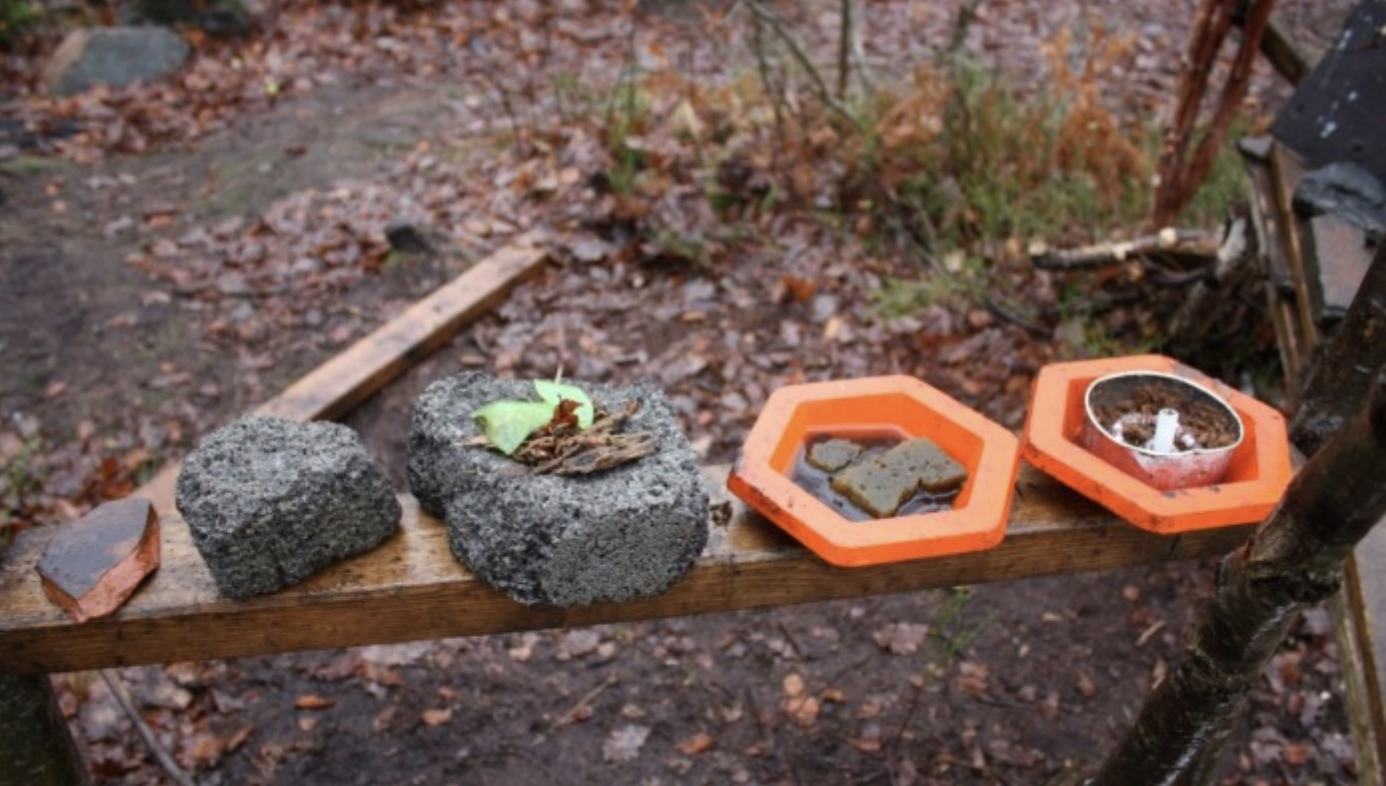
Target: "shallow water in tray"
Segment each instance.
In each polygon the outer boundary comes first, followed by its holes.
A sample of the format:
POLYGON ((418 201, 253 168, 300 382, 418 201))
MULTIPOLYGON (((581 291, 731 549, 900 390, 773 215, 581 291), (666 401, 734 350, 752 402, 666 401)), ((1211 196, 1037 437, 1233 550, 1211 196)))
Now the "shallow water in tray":
MULTIPOLYGON (((810 450, 823 442, 849 440, 861 449, 852 460, 853 465, 877 457, 904 441, 896 437, 837 437, 831 434, 810 438, 797 452, 793 464, 791 478, 797 485, 813 495, 849 521, 866 522, 878 519, 832 487, 833 474, 808 461, 810 450)), ((920 490, 908 499, 893 516, 906 516, 951 509, 959 492, 955 490, 938 493, 920 490)))

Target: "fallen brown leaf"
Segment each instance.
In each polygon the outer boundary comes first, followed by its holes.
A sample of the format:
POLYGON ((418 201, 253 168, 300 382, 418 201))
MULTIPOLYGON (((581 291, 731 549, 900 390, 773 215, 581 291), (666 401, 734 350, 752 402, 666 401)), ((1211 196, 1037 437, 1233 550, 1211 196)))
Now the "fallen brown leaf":
POLYGON ((714 741, 712 737, 706 732, 700 732, 678 743, 676 747, 679 751, 687 755, 695 755, 706 751, 713 747, 714 741))
POLYGON ((448 722, 452 718, 452 708, 436 708, 424 711, 422 715, 422 719, 425 724, 434 727, 442 725, 448 722))
POLYGON ((320 710, 329 708, 335 705, 335 700, 330 698, 324 697, 317 695, 309 694, 298 697, 295 701, 294 705, 296 709, 305 710, 320 710))

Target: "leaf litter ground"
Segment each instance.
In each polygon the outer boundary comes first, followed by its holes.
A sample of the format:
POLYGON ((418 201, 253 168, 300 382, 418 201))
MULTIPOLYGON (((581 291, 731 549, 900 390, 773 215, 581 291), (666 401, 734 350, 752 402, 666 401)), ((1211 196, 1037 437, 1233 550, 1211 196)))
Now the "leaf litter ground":
MULTIPOLYGON (((1014 255, 996 254, 996 287, 1025 296, 1026 319, 977 299, 942 299, 901 318, 885 318, 871 298, 887 280, 917 275, 919 263, 877 245, 859 221, 844 232, 803 207, 743 211, 729 232, 697 189, 678 128, 645 128, 615 151, 555 84, 616 84, 631 55, 646 71, 725 79, 715 46, 688 47, 704 19, 680 4, 652 4, 640 18, 584 2, 461 7, 447 2, 410 16, 390 7, 301 4, 280 11, 271 34, 244 44, 207 45, 186 72, 165 85, 91 93, 65 102, 22 96, 7 104, 28 130, 14 141, 69 159, 24 157, 1 184, 8 214, 0 226, 0 335, 9 369, 2 386, 6 508, 19 522, 52 523, 129 490, 153 469, 531 225, 547 227, 557 264, 350 419, 401 485, 409 402, 430 380, 463 370, 620 383, 651 376, 665 388, 705 461, 728 462, 770 390, 791 382, 884 373, 914 373, 1014 429, 1020 425, 1033 373, 1044 363, 1093 351, 1054 310, 1064 289, 1093 282, 1034 273, 1014 255), (637 199, 609 182, 624 149, 643 161, 637 199), (432 253, 392 250, 389 231, 404 222, 432 253)), ((208 783, 584 783, 603 778, 632 783, 1036 783, 1095 762, 1129 722, 1146 688, 1170 667, 1191 599, 1203 590, 1209 566, 1163 567, 642 624, 121 670, 144 716, 180 763, 208 783)), ((1353 782, 1335 651, 1322 610, 1313 611, 1274 661, 1232 746, 1224 784, 1353 782)), ((60 677, 62 701, 102 783, 152 783, 162 778, 100 679, 60 677)), ((1061 26, 1091 22, 1079 5, 988 4, 966 47, 1019 74, 1044 66, 1038 47, 1061 26)), ((872 6, 869 40, 882 51, 918 52, 947 39, 954 8, 900 2, 872 6)), ((1160 107, 1188 15, 1174 7, 1118 20, 1142 26, 1136 98, 1160 107)), ((1119 270, 1102 326, 1117 341, 1143 338, 1145 315, 1125 301, 1139 277, 1119 270)), ((752 155, 719 170, 721 186, 764 199, 763 162, 752 155)), ((794 174, 807 205, 833 183, 832 161, 794 174)))

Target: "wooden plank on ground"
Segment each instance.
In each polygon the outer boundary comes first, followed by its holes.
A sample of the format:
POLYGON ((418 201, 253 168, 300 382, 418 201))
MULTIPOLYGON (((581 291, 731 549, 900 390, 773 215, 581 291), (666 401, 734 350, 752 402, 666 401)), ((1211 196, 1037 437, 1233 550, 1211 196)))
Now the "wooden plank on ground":
MULTIPOLYGON (((319 367, 255 410, 255 415, 270 415, 302 421, 340 417, 443 344, 464 325, 487 312, 517 284, 536 272, 548 258, 537 234, 531 233, 493 253, 319 367)), ((161 516, 175 515, 174 490, 181 464, 176 462, 163 467, 156 475, 132 494, 150 500, 161 516)))
POLYGON ((514 285, 537 270, 548 256, 531 234, 517 242, 498 250, 343 352, 311 372, 255 411, 255 415, 271 415, 299 421, 336 418, 351 411, 362 401, 450 338, 461 326, 484 313, 507 294, 514 285))
POLYGON ((708 486, 715 506, 730 506, 730 520, 712 526, 711 542, 690 573, 664 595, 622 604, 599 604, 566 610, 523 606, 483 584, 451 557, 442 523, 425 515, 406 497, 402 531, 374 551, 339 564, 300 585, 275 594, 238 602, 221 599, 201 558, 190 543, 186 524, 174 514, 164 518, 163 566, 115 617, 78 626, 43 596, 34 566, 52 530, 30 530, 16 540, 0 573, 0 670, 20 673, 55 672, 181 660, 219 658, 671 617, 1106 569, 1225 553, 1246 539, 1249 528, 1239 527, 1163 537, 1130 526, 1028 465, 1022 471, 1005 541, 990 551, 866 568, 833 568, 730 498, 724 490, 726 467, 708 469, 708 486))

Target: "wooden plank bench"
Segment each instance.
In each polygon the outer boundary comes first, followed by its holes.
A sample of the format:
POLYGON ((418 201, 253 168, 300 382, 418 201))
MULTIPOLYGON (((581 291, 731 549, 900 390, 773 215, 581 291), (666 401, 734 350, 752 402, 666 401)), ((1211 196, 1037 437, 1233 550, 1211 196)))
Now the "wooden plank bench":
POLYGON ((1005 541, 994 550, 869 568, 841 569, 826 564, 724 491, 725 466, 705 470, 714 505, 710 543, 689 574, 664 595, 631 602, 562 609, 527 607, 486 586, 451 556, 442 523, 422 513, 407 495, 401 532, 373 551, 341 563, 304 583, 274 594, 242 601, 221 599, 177 512, 166 498, 158 503, 163 523, 163 564, 147 584, 115 617, 77 625, 43 595, 34 566, 51 532, 25 532, 12 547, 0 583, 0 672, 35 674, 195 659, 208 659, 683 616, 1097 570, 1226 553, 1247 537, 1246 526, 1176 536, 1160 536, 1132 527, 1048 477, 1027 467, 1020 477, 1005 541))

